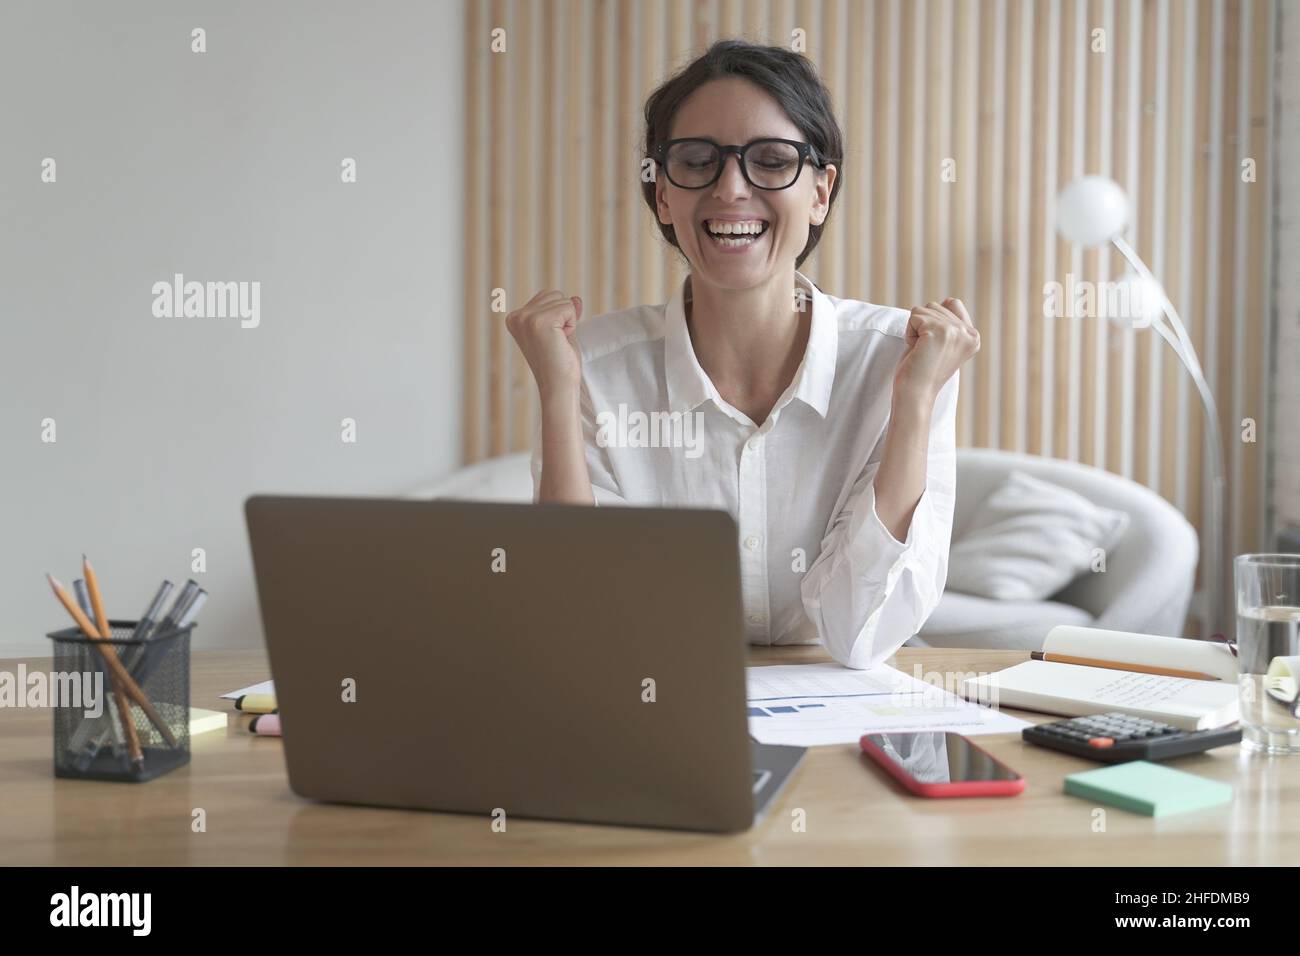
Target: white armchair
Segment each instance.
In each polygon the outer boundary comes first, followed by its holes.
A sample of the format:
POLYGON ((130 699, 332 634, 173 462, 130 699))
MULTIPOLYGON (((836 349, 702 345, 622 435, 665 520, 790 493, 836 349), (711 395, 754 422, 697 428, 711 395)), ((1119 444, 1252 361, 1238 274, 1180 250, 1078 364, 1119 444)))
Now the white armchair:
MULTIPOLYGON (((943 647, 1039 649, 1050 628, 1062 623, 1165 635, 1181 635, 1190 600, 1198 554, 1198 540, 1194 529, 1174 507, 1146 487, 1106 471, 1072 462, 988 449, 960 448, 957 454, 957 497, 952 540, 960 540, 975 508, 1015 469, 1073 490, 1101 506, 1127 512, 1130 519, 1123 537, 1108 551, 1106 572, 1082 574, 1049 600, 1030 602, 999 601, 948 590, 912 645, 943 647)), ((528 452, 484 460, 411 492, 410 497, 527 502, 533 497, 528 452)))
POLYGON ((913 644, 942 647, 1040 649, 1047 632, 1058 623, 1181 637, 1190 601, 1198 558, 1198 539, 1194 529, 1178 510, 1150 489, 1113 473, 1070 461, 989 449, 959 448, 957 454, 957 496, 952 539, 960 541, 977 506, 1015 469, 1076 492, 1097 505, 1127 513, 1130 521, 1121 539, 1108 549, 1105 573, 1085 572, 1048 600, 1040 602, 998 601, 948 590, 913 644))

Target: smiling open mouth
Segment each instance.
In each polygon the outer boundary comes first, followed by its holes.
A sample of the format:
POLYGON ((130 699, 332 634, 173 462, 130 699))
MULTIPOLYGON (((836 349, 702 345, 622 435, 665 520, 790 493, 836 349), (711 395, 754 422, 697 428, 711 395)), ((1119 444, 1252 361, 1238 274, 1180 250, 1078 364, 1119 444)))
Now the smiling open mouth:
POLYGON ((734 222, 718 220, 705 220, 704 225, 706 231, 714 243, 725 248, 737 248, 754 245, 769 228, 769 222, 762 220, 749 220, 742 222, 734 222))

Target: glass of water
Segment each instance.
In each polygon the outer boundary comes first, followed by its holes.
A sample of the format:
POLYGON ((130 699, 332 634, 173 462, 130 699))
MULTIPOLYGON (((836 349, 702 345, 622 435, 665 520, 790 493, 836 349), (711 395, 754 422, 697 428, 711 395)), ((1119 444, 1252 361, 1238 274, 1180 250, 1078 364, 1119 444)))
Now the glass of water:
POLYGON ((1271 754, 1300 754, 1300 574, 1300 554, 1249 554, 1236 557, 1235 570, 1240 706, 1244 748, 1271 754))

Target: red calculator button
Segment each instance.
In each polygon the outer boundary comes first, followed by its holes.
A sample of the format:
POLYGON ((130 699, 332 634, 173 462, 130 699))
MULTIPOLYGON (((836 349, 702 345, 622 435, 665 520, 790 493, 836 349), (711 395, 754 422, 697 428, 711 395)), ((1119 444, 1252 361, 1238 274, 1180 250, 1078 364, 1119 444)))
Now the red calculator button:
POLYGON ((1115 743, 1114 739, 1107 737, 1095 737, 1088 740, 1089 745, 1098 748, 1105 748, 1113 746, 1115 743))

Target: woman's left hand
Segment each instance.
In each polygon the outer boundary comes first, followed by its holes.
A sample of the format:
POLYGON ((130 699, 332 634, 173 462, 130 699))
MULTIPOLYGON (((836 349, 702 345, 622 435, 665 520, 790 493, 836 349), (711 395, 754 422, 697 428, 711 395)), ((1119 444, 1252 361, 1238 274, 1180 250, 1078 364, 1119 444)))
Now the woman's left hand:
POLYGON ((979 351, 980 336, 961 301, 955 298, 947 298, 941 303, 932 302, 923 307, 912 307, 906 331, 907 351, 897 367, 893 384, 894 399, 924 401, 930 408, 945 384, 965 361, 979 351))

